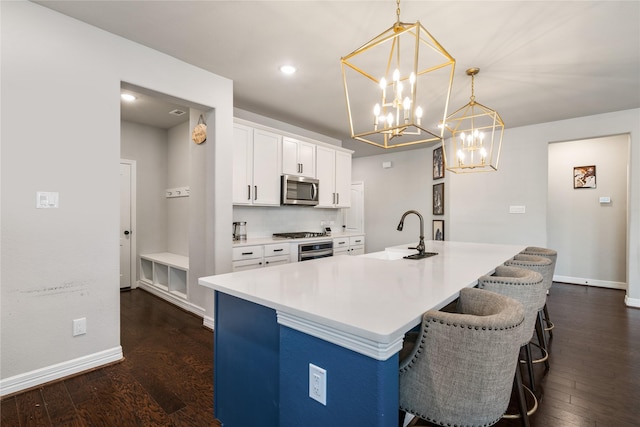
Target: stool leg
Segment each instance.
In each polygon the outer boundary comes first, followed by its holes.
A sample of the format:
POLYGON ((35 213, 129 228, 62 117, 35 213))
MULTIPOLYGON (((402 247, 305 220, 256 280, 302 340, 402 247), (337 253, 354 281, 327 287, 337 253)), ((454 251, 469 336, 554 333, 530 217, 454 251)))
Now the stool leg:
POLYGON ((521 373, 519 367, 517 365, 514 380, 514 385, 516 392, 521 421, 523 427, 530 427, 530 424, 528 416, 526 397, 525 396, 522 381, 521 373))
MULTIPOLYGON (((544 313, 545 324, 551 324, 546 302, 543 309, 544 313)), ((549 339, 552 339, 553 337, 553 328, 549 328, 548 331, 549 335, 549 339)))
POLYGON ((527 343, 525 347, 526 359, 526 363, 529 377, 529 381, 531 388, 531 390, 535 392, 536 391, 534 374, 533 369, 532 357, 531 352, 531 347, 529 343, 527 343))
POLYGON ((546 371, 549 371, 550 365, 548 359, 548 344, 545 333, 544 328, 543 310, 538 311, 538 316, 536 322, 536 332, 538 339, 539 344, 543 350, 543 358, 546 352, 547 359, 544 362, 546 371))

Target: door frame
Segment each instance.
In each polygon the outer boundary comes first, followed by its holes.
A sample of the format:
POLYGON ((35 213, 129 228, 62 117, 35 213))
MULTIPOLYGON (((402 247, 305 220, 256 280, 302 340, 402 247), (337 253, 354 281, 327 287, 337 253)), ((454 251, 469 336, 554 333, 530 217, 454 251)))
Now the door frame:
POLYGON ((130 166, 131 177, 130 194, 130 241, 131 245, 130 258, 130 267, 131 289, 135 289, 138 285, 137 272, 137 245, 136 240, 137 236, 136 219, 136 202, 137 198, 136 191, 136 160, 120 159, 120 165, 125 164, 130 166))

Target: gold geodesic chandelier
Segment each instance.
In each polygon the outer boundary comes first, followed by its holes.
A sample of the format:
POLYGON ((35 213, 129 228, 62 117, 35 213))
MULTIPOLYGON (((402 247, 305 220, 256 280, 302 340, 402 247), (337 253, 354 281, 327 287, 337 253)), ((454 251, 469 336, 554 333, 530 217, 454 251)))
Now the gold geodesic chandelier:
POLYGON ((456 61, 419 22, 407 23, 400 22, 400 0, 396 0, 396 21, 394 25, 353 52, 341 58, 343 80, 351 134, 352 138, 383 148, 392 148, 421 143, 441 142, 445 130, 439 125, 446 118, 456 61))
POLYGON ((465 71, 471 78, 471 93, 470 102, 447 117, 444 127, 452 136, 442 141, 445 168, 450 171, 456 173, 482 172, 497 171, 504 130, 504 124, 498 112, 479 103, 475 100, 474 89, 474 77, 480 72, 479 68, 471 68, 465 71))

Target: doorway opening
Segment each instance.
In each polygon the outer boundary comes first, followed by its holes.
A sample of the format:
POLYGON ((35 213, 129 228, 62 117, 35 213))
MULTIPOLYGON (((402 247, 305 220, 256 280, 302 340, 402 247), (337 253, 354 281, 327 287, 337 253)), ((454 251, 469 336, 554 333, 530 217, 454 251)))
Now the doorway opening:
POLYGON ((206 143, 198 145, 192 143, 191 131, 202 116, 205 123, 208 114, 214 114, 210 108, 127 83, 121 82, 121 93, 131 95, 133 101, 121 100, 120 145, 121 169, 121 183, 121 289, 139 287, 188 311, 204 317, 204 310, 200 304, 191 302, 201 299, 200 291, 189 285, 189 253, 191 229, 194 225, 192 212, 203 196, 200 191, 193 198, 190 189, 195 184, 201 190, 207 164, 201 162, 207 152, 207 145, 213 149, 213 137, 206 143), (135 169, 130 179, 126 179, 127 165, 134 165, 135 169), (126 216, 129 212, 134 212, 129 226, 126 216), (126 197, 127 190, 133 190, 130 198, 126 197))
POLYGON ((554 248, 559 253, 554 279, 562 282, 622 289, 627 289, 628 214, 630 138, 627 134, 587 139, 550 143, 548 147, 549 166, 548 171, 547 238, 549 247, 554 248), (588 173, 587 181, 581 174, 588 173))

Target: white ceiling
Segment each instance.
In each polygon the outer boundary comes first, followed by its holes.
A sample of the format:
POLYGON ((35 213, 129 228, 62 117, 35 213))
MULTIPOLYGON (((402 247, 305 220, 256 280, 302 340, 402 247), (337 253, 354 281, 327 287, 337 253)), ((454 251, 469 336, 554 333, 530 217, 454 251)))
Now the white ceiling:
MULTIPOLYGON (((383 150, 350 139, 339 59, 392 25, 396 18, 396 5, 394 0, 358 1, 49 1, 37 3, 233 80, 235 107, 286 122, 343 140, 344 146, 356 150, 356 155, 378 154, 383 150), (293 76, 284 76, 277 69, 289 61, 300 70, 293 76)), ((640 107, 640 1, 422 1, 402 0, 401 21, 406 22, 420 21, 457 61, 449 113, 467 103, 470 95, 470 80, 465 73, 466 68, 478 67, 482 70, 476 79, 475 94, 478 101, 498 111, 508 128, 640 107)))

